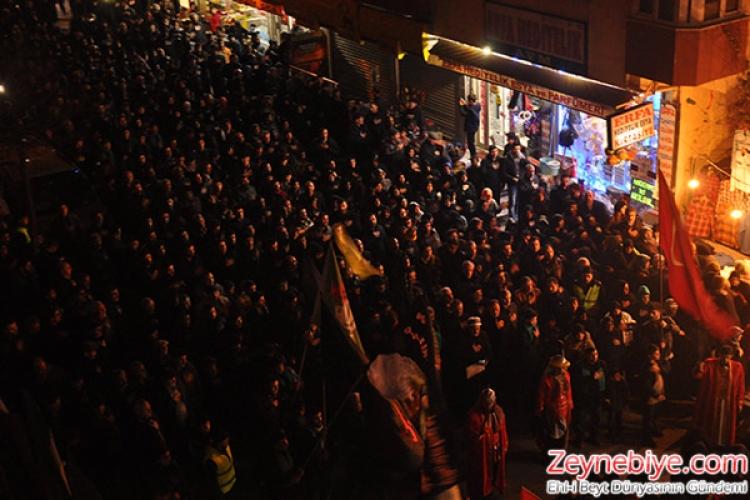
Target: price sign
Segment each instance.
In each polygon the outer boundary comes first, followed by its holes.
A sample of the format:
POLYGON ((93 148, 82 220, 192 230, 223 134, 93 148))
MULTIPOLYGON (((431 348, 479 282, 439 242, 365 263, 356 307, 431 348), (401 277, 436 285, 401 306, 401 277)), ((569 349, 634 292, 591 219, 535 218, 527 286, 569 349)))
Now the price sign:
POLYGON ((655 186, 649 182, 643 179, 633 178, 631 181, 631 200, 653 208, 654 206, 654 196, 655 186))

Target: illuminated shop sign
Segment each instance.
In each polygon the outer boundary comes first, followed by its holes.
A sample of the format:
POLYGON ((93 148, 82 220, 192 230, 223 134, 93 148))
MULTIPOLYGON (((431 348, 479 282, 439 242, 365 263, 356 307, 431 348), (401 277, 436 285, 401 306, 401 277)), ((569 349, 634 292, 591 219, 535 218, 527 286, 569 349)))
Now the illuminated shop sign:
POLYGON ((236 2, 261 10, 274 14, 281 16, 286 16, 283 5, 279 5, 262 0, 235 0, 236 2))
POLYGON ((631 200, 650 207, 654 208, 654 201, 655 185, 646 180, 634 178, 631 181, 631 192, 630 194, 631 200))
POLYGON ((549 16, 535 12, 487 3, 485 11, 485 35, 488 42, 499 52, 538 64, 582 75, 587 75, 586 39, 587 23, 549 16))
POLYGON ((611 113, 612 108, 606 106, 549 89, 521 81, 474 66, 442 59, 431 53, 427 62, 431 64, 478 79, 482 80, 532 96, 597 116, 604 117, 611 113))
POLYGON ((649 102, 608 118, 609 140, 609 148, 615 151, 627 146, 641 141, 655 135, 655 124, 653 104, 649 102))

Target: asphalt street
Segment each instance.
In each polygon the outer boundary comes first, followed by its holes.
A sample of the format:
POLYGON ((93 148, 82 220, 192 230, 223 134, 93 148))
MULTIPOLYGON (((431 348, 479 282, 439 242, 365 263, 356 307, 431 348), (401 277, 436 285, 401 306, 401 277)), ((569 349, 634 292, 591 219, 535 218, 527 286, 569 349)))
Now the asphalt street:
MULTIPOLYGON (((623 417, 625 429, 619 438, 610 439, 605 432, 601 437, 599 447, 585 441, 579 449, 569 445, 568 452, 589 455, 594 453, 614 455, 625 454, 630 450, 643 455, 648 448, 658 455, 666 453, 678 453, 681 439, 691 426, 693 401, 667 401, 660 421, 663 437, 653 437, 657 445, 654 449, 642 445, 643 441, 641 433, 641 414, 627 409, 623 417)), ((506 473, 508 488, 505 497, 512 499, 519 498, 522 486, 543 499, 552 499, 556 496, 546 493, 547 482, 551 480, 571 479, 567 477, 546 475, 546 465, 542 461, 542 454, 537 446, 533 437, 526 429, 526 423, 510 415, 509 420, 510 448, 507 456, 506 473)), ((669 479, 663 476, 662 481, 669 479)))

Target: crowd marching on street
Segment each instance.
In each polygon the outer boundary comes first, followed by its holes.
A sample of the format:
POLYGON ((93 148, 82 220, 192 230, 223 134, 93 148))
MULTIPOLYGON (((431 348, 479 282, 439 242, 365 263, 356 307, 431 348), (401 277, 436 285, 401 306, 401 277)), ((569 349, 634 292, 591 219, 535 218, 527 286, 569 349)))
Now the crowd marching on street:
MULTIPOLYGON (((11 143, 30 133, 64 154, 96 187, 103 207, 86 218, 64 203, 36 235, 28 213, 12 212, 6 202, 12 187, 0 184, 0 490, 20 498, 97 498, 161 500, 231 498, 294 499, 422 498, 458 486, 472 500, 495 497, 506 490, 507 417, 524 423, 516 432, 536 436, 541 451, 628 440, 651 448, 660 432, 660 414, 666 400, 697 400, 693 445, 742 447, 749 436, 739 431, 745 384, 743 328, 721 345, 670 296, 665 261, 658 248, 659 228, 646 225, 625 195, 611 208, 567 175, 543 178, 513 134, 505 146, 476 151, 476 96, 457 104, 466 118, 468 150, 448 142, 428 121, 415 94, 395 103, 351 99, 330 81, 289 69, 287 37, 263 47, 257 34, 166 2, 116 2, 107 10, 88 0, 71 0, 69 29, 60 30, 53 0, 0 1, 0 75, 9 91, 0 100, 2 142, 11 143), (362 277, 340 251, 334 255, 344 289, 319 289, 327 257, 341 228, 377 273, 362 277), (366 360, 384 360, 367 369, 339 333, 343 315, 322 313, 315 307, 320 292, 349 305, 366 360), (379 406, 376 370, 394 366, 411 374, 387 406, 379 406), (630 406, 643 414, 642 430, 626 429, 622 413, 630 406), (67 481, 53 474, 64 461, 67 481)), ((726 281, 708 243, 697 242, 697 259, 709 294, 740 326, 750 323, 750 270, 739 265, 726 281)))

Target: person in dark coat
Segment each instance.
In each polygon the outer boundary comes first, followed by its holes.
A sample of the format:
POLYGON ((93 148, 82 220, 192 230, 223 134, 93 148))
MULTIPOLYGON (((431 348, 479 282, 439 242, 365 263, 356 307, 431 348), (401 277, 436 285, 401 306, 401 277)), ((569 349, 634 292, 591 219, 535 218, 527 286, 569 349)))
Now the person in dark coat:
POLYGON ((607 207, 602 201, 596 199, 595 192, 592 190, 586 190, 584 195, 581 200, 579 206, 579 213, 585 220, 589 215, 594 216, 599 226, 604 227, 608 225, 611 216, 607 207))
POLYGON ((516 213, 520 215, 527 205, 531 206, 533 196, 539 186, 540 181, 533 164, 527 162, 524 169, 521 173, 518 184, 517 191, 516 213))
MULTIPOLYGON (((494 151, 498 151, 495 146, 491 146, 486 157, 482 158, 475 156, 471 157, 470 163, 466 166, 466 171, 469 181, 473 183, 478 192, 485 187, 485 173, 487 169, 487 164, 485 160, 492 157, 494 151)), ((498 153, 494 153, 496 157, 498 153)))
POLYGON ((602 405, 605 395, 607 366, 599 357, 597 349, 593 346, 586 349, 583 362, 573 366, 571 370, 571 380, 574 394, 575 408, 573 412, 573 424, 575 431, 573 443, 575 447, 580 447, 583 440, 587 439, 592 445, 599 445, 600 426, 602 405))
POLYGON ((477 102, 477 97, 471 93, 465 101, 462 97, 459 102, 460 106, 459 110, 462 116, 464 116, 464 127, 467 137, 467 145, 472 157, 476 155, 475 137, 480 125, 480 120, 481 104, 477 102))
POLYGON ((486 332, 482 328, 481 317, 470 317, 467 321, 467 325, 460 338, 456 340, 455 347, 446 350, 446 375, 452 374, 448 383, 451 387, 453 394, 453 408, 457 415, 465 415, 466 412, 476 400, 481 392, 489 384, 489 377, 487 369, 492 366, 494 358, 490 340, 486 332))
POLYGON ((519 182, 521 177, 521 173, 526 171, 526 166, 529 162, 523 154, 521 144, 516 144, 510 154, 504 158, 502 166, 504 180, 507 185, 508 191, 508 207, 511 218, 515 219, 517 217, 516 200, 519 182))
POLYGON ((503 165, 504 157, 499 154, 499 149, 495 148, 490 150, 488 154, 481 162, 481 169, 483 177, 483 186, 492 190, 495 200, 499 203, 501 195, 505 187, 505 177, 503 171, 503 165))
POLYGON ((551 190, 549 198, 550 200, 550 209, 552 213, 563 213, 567 207, 571 198, 570 181, 570 175, 564 172, 560 177, 560 181, 558 185, 551 190))

